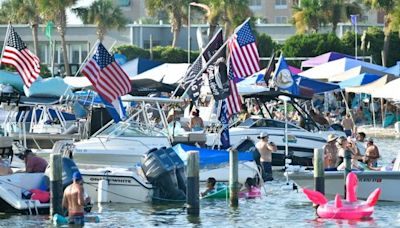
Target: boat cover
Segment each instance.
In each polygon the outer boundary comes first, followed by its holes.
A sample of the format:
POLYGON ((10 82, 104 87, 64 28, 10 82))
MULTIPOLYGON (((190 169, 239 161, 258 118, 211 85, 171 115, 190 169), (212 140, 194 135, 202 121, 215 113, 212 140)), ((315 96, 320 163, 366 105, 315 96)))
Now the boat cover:
MULTIPOLYGON (((226 150, 216 150, 212 149, 200 148, 197 147, 184 144, 178 144, 173 147, 173 148, 176 153, 180 156, 182 160, 186 161, 187 159, 187 152, 192 151, 199 151, 199 163, 201 167, 203 167, 209 165, 214 165, 229 162, 229 152, 226 150)), ((254 160, 253 157, 253 153, 251 152, 239 152, 238 155, 238 160, 241 161, 250 161, 254 160)))

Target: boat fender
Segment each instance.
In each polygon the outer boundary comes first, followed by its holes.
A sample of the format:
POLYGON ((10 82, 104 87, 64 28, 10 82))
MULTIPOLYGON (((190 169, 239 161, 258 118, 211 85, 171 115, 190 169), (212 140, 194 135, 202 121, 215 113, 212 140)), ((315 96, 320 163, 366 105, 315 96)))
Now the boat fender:
POLYGON ((100 180, 98 183, 98 202, 100 203, 104 203, 108 202, 108 189, 109 183, 108 185, 108 180, 100 180))

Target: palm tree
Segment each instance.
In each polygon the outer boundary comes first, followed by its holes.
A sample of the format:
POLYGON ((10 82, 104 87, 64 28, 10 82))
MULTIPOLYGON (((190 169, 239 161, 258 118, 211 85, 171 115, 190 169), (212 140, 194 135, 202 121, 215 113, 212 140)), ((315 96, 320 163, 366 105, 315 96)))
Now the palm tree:
POLYGON ((323 12, 323 5, 324 1, 316 0, 302 0, 301 5, 297 5, 293 6, 292 22, 296 27, 297 33, 303 33, 307 31, 318 32, 320 25, 326 23, 326 18, 323 12))
POLYGON ((350 19, 350 15, 359 15, 359 17, 361 17, 363 11, 360 5, 356 2, 351 2, 348 0, 324 0, 320 2, 322 3, 321 10, 322 10, 325 17, 326 22, 331 23, 332 23, 332 33, 336 33, 338 23, 342 22, 346 22, 350 19))
POLYGON ((37 0, 40 11, 43 18, 50 21, 50 20, 54 22, 56 26, 58 33, 60 34, 63 53, 63 58, 66 75, 71 75, 71 72, 69 66, 68 54, 67 51, 65 38, 66 32, 66 25, 67 19, 66 12, 66 8, 70 7, 75 4, 77 0, 37 0))
POLYGON ((183 23, 183 18, 188 16, 185 13, 189 3, 189 0, 146 0, 146 7, 150 15, 154 16, 155 15, 162 9, 166 10, 168 12, 170 20, 171 20, 171 28, 173 35, 172 46, 176 48, 176 46, 181 28, 183 23))
POLYGON ((119 7, 114 6, 113 2, 110 0, 97 0, 88 7, 86 8, 76 8, 72 10, 82 19, 84 24, 95 24, 97 27, 97 35, 99 40, 103 41, 105 35, 109 29, 116 28, 119 30, 124 29, 128 21, 123 15, 119 7))
POLYGON ((217 26, 220 21, 224 23, 225 31, 225 38, 228 35, 233 33, 233 29, 241 24, 244 20, 252 15, 252 14, 248 6, 248 0, 203 0, 202 2, 210 8, 207 10, 206 19, 210 26, 210 30, 209 39, 211 39, 215 31, 217 26))
POLYGON ((384 43, 382 61, 382 66, 386 66, 387 62, 387 58, 390 44, 390 34, 392 30, 393 14, 394 12, 395 14, 396 5, 399 5, 398 0, 364 0, 365 4, 373 9, 383 11, 385 16, 384 17, 384 43))
POLYGON ((2 15, 2 22, 6 24, 9 20, 14 23, 29 24, 32 30, 32 34, 35 54, 37 55, 39 54, 38 35, 38 27, 40 20, 38 8, 35 0, 8 0, 2 3, 1 11, 0 15, 2 15))

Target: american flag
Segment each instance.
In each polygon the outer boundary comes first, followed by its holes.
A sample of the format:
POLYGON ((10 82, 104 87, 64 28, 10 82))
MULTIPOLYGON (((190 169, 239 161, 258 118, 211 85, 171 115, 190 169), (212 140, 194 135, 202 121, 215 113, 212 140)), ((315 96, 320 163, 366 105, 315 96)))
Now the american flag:
POLYGON ((13 27, 9 24, 8 30, 9 34, 6 38, 6 43, 1 61, 3 63, 9 65, 14 66, 22 78, 25 85, 29 88, 35 80, 36 80, 40 73, 40 61, 38 57, 34 54, 30 52, 25 43, 21 40, 20 36, 16 33, 13 27))
POLYGON ((240 28, 233 36, 229 43, 230 56, 229 59, 229 66, 230 88, 231 94, 227 99, 228 113, 230 116, 239 112, 240 112, 242 103, 241 98, 238 92, 236 85, 235 78, 242 78, 254 74, 260 70, 259 65, 259 57, 257 47, 255 41, 255 37, 252 32, 250 25, 247 21, 240 28))
POLYGON ((129 79, 127 75, 120 67, 115 61, 113 56, 111 56, 103 45, 99 42, 96 53, 93 56, 85 65, 82 69, 82 73, 88 78, 97 92, 107 101, 111 103, 119 97, 128 93, 131 91, 131 85, 129 79))

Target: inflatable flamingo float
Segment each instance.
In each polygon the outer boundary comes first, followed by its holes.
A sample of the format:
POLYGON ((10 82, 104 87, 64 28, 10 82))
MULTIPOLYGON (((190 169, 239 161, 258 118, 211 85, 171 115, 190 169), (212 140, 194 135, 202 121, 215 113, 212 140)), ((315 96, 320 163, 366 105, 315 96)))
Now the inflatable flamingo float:
POLYGON ((334 201, 330 201, 322 194, 320 192, 311 190, 304 188, 303 191, 311 202, 320 206, 317 208, 317 215, 322 218, 341 219, 358 219, 367 218, 371 216, 374 210, 374 207, 378 200, 381 192, 380 188, 375 189, 370 195, 366 201, 361 201, 357 200, 356 190, 358 182, 358 179, 355 173, 350 172, 347 176, 346 181, 346 200, 343 202, 339 194, 336 194, 334 201))

